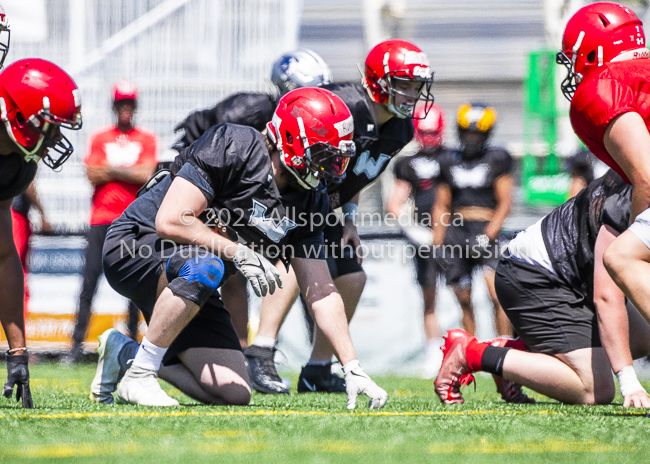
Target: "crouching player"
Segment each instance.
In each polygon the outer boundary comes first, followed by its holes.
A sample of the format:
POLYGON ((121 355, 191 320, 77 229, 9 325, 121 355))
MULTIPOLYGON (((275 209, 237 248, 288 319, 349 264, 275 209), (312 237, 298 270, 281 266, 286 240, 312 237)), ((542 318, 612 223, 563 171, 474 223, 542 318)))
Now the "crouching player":
MULTIPOLYGON (((81 105, 77 85, 61 68, 48 61, 37 59, 24 59, 9 65, 0 75, 0 115, 3 127, 0 132, 0 322, 10 344, 6 357, 8 374, 3 392, 4 396, 10 398, 16 386, 16 399, 22 399, 23 407, 32 408, 33 404, 29 386, 28 356, 26 347, 23 304, 24 284, 22 267, 12 236, 11 206, 13 197, 25 192, 35 177, 40 159, 50 168, 58 170, 73 152, 73 147, 61 133, 60 128, 76 130, 81 128, 81 105)), ((0 14, 0 20, 4 20, 4 14, 0 14)))
MULTIPOLYGON (((353 408, 360 392, 369 395, 371 407, 383 407, 388 395, 360 369, 349 334, 343 303, 330 278, 324 256, 322 227, 315 227, 313 219, 330 211, 329 201, 320 181, 344 175, 350 157, 354 155, 353 122, 349 109, 335 94, 321 89, 309 88, 293 90, 282 98, 264 135, 249 127, 226 124, 213 127, 176 158, 170 175, 135 201, 109 229, 104 250, 104 267, 107 280, 119 292, 134 301, 144 314, 150 327, 115 394, 119 403, 166 406, 179 404, 162 390, 156 379, 157 374, 191 397, 207 404, 248 404, 251 392, 244 357, 234 329, 216 288, 238 269, 261 297, 282 286, 278 271, 266 257, 291 261, 308 303, 344 365, 348 388, 348 407, 353 408), (197 217, 214 223, 214 230, 197 217)), ((112 331, 102 341, 100 362, 90 395, 102 402, 107 402, 136 344, 112 331)))
POLYGON ((615 389, 611 371, 616 372, 625 406, 650 407, 650 399, 636 377, 631 360, 650 354, 650 327, 632 305, 627 310, 624 295, 607 273, 603 263, 603 252, 627 226, 630 216, 632 189, 611 169, 606 175, 595 181, 573 198, 521 233, 509 245, 509 256, 502 257, 496 271, 495 287, 499 300, 521 340, 517 342, 496 339, 486 343, 479 342, 467 332, 457 329, 448 334, 444 361, 434 387, 442 401, 448 403, 463 403, 459 385, 469 382, 472 372, 483 370, 521 384, 559 401, 574 404, 608 404, 614 399, 615 389))

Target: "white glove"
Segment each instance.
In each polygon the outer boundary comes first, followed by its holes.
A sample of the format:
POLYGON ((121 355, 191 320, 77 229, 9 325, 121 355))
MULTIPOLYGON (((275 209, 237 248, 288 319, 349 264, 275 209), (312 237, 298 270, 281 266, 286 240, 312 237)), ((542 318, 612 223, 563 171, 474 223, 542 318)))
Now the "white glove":
POLYGON ((365 394, 370 398, 369 405, 370 409, 381 408, 386 404, 388 397, 387 392, 376 384, 363 370, 360 365, 358 360, 353 360, 346 364, 343 369, 345 375, 346 387, 348 398, 347 409, 354 409, 356 405, 356 399, 359 394, 365 394))
POLYGON ((248 280, 251 284, 256 295, 261 297, 266 296, 268 290, 272 295, 276 288, 276 284, 281 288, 283 287, 279 272, 268 260, 258 253, 247 247, 238 243, 233 259, 234 264, 238 269, 248 280))

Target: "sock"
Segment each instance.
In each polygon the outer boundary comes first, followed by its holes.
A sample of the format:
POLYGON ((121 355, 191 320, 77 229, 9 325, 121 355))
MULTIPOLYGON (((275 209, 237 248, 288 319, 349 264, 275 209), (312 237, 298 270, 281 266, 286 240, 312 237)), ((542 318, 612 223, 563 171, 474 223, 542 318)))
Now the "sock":
POLYGON ((307 366, 323 366, 321 367, 327 366, 332 364, 331 360, 314 360, 310 359, 307 364, 307 366))
POLYGON ((467 361, 470 368, 472 372, 481 371, 482 367, 481 360, 486 349, 490 346, 486 343, 479 342, 478 340, 474 339, 467 345, 466 354, 467 361))
POLYGON ((159 347, 150 342, 145 336, 143 339, 139 349, 138 349, 133 362, 132 365, 149 370, 158 371, 163 358, 168 348, 159 347))
POLYGON ((120 371, 124 371, 130 366, 130 360, 132 363, 140 346, 136 341, 130 340, 121 348, 118 354, 118 362, 120 366, 120 371))
POLYGON ((500 376, 502 376, 504 359, 507 353, 512 348, 506 347, 496 347, 488 345, 483 354, 481 361, 481 370, 500 376))
POLYGON ((276 339, 269 337, 259 336, 259 335, 255 337, 253 344, 254 345, 264 348, 272 348, 274 347, 276 343, 276 339))

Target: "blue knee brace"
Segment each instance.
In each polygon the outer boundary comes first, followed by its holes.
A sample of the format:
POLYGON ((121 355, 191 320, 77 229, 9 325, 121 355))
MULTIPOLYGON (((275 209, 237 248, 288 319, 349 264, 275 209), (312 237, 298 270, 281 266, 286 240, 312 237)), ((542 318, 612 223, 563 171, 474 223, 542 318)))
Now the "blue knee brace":
POLYGON ((175 295, 183 297, 195 303, 200 306, 204 305, 222 281, 224 274, 224 263, 220 258, 197 247, 182 247, 168 259, 166 269, 166 273, 170 288, 175 295))

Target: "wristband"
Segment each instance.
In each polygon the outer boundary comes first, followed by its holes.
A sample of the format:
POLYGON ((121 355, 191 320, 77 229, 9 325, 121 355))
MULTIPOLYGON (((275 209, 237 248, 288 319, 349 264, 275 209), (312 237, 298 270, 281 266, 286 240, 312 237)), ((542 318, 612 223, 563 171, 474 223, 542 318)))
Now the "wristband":
POLYGON ((645 393, 645 390, 642 386, 638 380, 633 366, 627 366, 622 369, 616 374, 619 382, 619 386, 621 394, 624 398, 628 395, 637 391, 643 390, 645 393))
POLYGON ((343 205, 342 204, 341 210, 342 208, 343 216, 344 220, 348 219, 348 218, 354 222, 356 222, 356 220, 358 205, 353 203, 347 203, 343 205))

